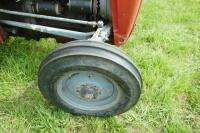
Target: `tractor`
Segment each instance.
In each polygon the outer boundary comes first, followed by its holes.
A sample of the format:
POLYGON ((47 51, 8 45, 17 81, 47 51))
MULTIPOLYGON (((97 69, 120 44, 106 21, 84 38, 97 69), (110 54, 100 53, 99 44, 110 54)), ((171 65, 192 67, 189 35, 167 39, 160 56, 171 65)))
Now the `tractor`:
POLYGON ((38 85, 41 92, 46 99, 52 104, 65 111, 75 115, 106 116, 113 116, 121 114, 132 108, 138 101, 140 97, 142 89, 142 78, 138 68, 131 58, 122 51, 118 47, 125 44, 130 37, 134 29, 142 1, 140 0, 0 0, 0 43, 3 43, 8 36, 22 36, 30 38, 53 37, 65 44, 51 52, 42 62, 39 68, 38 77, 38 85))

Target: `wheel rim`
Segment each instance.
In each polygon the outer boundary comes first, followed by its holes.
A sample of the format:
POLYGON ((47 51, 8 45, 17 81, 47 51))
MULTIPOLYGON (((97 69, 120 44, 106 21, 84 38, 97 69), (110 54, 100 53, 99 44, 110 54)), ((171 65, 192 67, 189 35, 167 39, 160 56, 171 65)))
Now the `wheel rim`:
POLYGON ((66 73, 58 79, 56 83, 55 82, 55 86, 57 93, 58 97, 66 104, 68 104, 76 108, 83 110, 92 110, 90 111, 99 110, 103 110, 108 109, 114 106, 118 103, 121 96, 123 94, 122 91, 118 85, 114 80, 107 76, 98 72, 92 71, 72 71, 67 73, 66 73))

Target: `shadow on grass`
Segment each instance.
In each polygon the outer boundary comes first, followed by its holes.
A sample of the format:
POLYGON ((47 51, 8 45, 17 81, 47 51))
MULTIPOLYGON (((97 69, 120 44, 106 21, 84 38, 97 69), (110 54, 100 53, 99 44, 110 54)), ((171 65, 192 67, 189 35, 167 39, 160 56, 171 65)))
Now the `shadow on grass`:
MULTIPOLYGON (((35 129, 40 129, 36 126, 46 127, 51 126, 51 122, 48 122, 49 120, 56 119, 55 122, 59 120, 59 114, 63 114, 56 108, 51 106, 41 95, 37 86, 37 74, 39 65, 42 60, 50 51, 54 49, 57 45, 55 41, 51 39, 47 40, 40 40, 39 42, 31 40, 27 41, 26 39, 22 38, 11 38, 7 42, 0 47, 0 85, 1 83, 0 90, 0 106, 0 112, 4 114, 10 118, 6 119, 0 119, 4 122, 1 123, 8 123, 5 121, 11 121, 16 119, 25 124, 24 126, 29 125, 35 129)), ((64 114, 66 119, 70 114, 64 114)), ((20 128, 22 125, 16 123, 20 128)))

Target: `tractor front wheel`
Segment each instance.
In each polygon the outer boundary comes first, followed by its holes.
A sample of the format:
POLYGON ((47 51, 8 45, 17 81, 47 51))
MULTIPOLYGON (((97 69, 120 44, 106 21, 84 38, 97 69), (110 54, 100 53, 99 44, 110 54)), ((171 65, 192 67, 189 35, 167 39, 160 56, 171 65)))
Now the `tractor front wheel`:
POLYGON ((121 51, 113 46, 106 44, 102 42, 88 41, 73 41, 75 42, 70 42, 54 51, 43 61, 40 67, 39 74, 39 87, 42 93, 46 99, 55 105, 70 113, 75 114, 89 115, 98 116, 111 116, 119 114, 125 112, 135 105, 140 97, 142 85, 142 81, 141 76, 134 62, 121 51))

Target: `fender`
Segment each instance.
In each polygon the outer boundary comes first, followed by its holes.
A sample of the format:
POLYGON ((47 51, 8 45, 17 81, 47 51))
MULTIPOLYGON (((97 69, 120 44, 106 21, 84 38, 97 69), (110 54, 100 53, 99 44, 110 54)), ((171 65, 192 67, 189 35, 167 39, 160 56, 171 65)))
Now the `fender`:
POLYGON ((111 0, 111 4, 112 18, 113 29, 114 37, 114 44, 118 46, 126 43, 131 34, 134 29, 136 21, 138 14, 139 11, 141 6, 142 0, 111 0))

